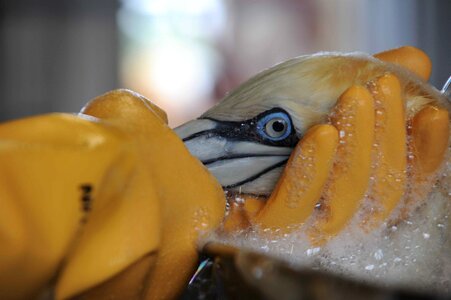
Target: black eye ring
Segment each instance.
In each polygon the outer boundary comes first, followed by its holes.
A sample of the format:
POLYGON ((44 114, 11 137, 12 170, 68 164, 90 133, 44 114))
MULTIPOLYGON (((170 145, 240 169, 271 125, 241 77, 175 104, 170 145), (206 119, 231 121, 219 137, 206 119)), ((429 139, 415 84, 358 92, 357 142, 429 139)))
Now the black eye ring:
POLYGON ((219 136, 229 140, 254 142, 272 146, 285 147, 294 147, 299 140, 291 118, 287 112, 281 108, 276 107, 263 112, 250 119, 239 121, 226 121, 204 116, 203 119, 208 119, 217 122, 216 127, 205 131, 198 132, 183 139, 184 142, 201 135, 212 136, 219 136), (277 136, 270 131, 272 128, 277 134, 277 136))

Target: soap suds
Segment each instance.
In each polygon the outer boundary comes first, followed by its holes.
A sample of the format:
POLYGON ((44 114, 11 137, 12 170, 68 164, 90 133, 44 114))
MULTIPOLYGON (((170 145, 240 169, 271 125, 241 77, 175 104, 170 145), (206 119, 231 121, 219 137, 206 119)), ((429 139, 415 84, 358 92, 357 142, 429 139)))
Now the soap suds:
POLYGON ((387 287, 404 288, 445 293, 451 293, 451 232, 449 223, 451 186, 451 161, 449 156, 438 178, 427 182, 436 182, 428 195, 418 192, 418 187, 407 187, 410 191, 405 198, 409 197, 409 203, 414 202, 418 205, 403 219, 394 221, 402 212, 407 200, 403 200, 386 223, 370 233, 365 232, 360 225, 365 213, 358 213, 340 234, 321 247, 313 246, 302 228, 287 234, 254 228, 240 231, 227 235, 214 232, 200 242, 216 242, 267 254, 287 262, 294 268, 311 268, 330 272, 341 276, 387 287))

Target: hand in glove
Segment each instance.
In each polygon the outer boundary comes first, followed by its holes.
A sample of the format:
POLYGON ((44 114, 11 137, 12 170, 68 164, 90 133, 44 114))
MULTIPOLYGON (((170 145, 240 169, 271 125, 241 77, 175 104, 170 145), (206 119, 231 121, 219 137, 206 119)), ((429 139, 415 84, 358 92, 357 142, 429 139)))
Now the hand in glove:
POLYGON ((52 114, 14 121, 0 125, 0 192, 2 196, 0 215, 0 292, 1 298, 18 299, 33 297, 55 278, 57 300, 76 297, 101 299, 106 297, 160 299, 173 298, 181 291, 196 265, 197 257, 196 243, 199 233, 216 227, 223 218, 225 202, 222 189, 200 163, 190 155, 176 135, 166 126, 164 113, 140 96, 131 92, 122 90, 108 93, 94 100, 85 107, 82 115, 52 114))
MULTIPOLYGON (((404 211, 409 211, 409 197, 405 197, 406 201, 401 202, 408 191, 407 186, 408 181, 415 180, 415 184, 423 182, 434 174, 443 162, 448 143, 449 131, 449 119, 447 110, 429 104, 421 109, 412 119, 406 120, 405 105, 399 81, 393 74, 388 73, 383 76, 367 82, 366 86, 353 86, 347 89, 338 100, 330 116, 329 124, 311 127, 295 148, 276 187, 265 205, 251 197, 246 197, 245 210, 233 209, 225 225, 226 230, 244 226, 246 219, 251 224, 285 233, 300 228, 306 230, 314 243, 322 243, 341 232, 361 207, 364 196, 370 204, 365 206, 363 230, 371 230, 388 220, 395 207, 406 204, 404 211), (407 135, 411 138, 411 149, 407 148, 407 135), (254 205, 257 209, 246 210, 254 205), (412 158, 408 161, 409 150, 412 158), (406 128, 408 123, 412 129, 406 128)), ((430 73, 430 64, 420 57, 418 62, 408 54, 414 50, 408 47, 380 54, 376 57, 409 66, 420 77, 427 79, 430 73)))

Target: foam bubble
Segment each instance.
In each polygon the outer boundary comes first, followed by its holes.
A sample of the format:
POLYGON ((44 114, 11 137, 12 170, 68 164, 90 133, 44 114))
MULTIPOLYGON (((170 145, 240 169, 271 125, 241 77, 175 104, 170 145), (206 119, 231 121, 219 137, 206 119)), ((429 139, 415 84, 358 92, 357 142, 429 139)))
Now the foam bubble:
MULTIPOLYGON (((433 290, 437 292, 451 293, 451 231, 449 222, 451 209, 449 198, 451 194, 451 162, 449 152, 445 165, 436 177, 418 181, 414 178, 409 180, 406 195, 387 221, 377 229, 369 233, 360 226, 366 213, 359 213, 340 234, 321 247, 312 245, 304 230, 307 224, 300 228, 293 228, 293 233, 285 234, 265 229, 252 228, 241 230, 229 235, 225 235, 214 232, 201 242, 218 242, 270 255, 287 262, 294 268, 311 268, 330 272, 345 277, 388 287, 402 287, 417 290, 433 290), (410 206, 407 214, 405 206, 410 206)), ((368 202, 367 195, 363 202, 368 202)))

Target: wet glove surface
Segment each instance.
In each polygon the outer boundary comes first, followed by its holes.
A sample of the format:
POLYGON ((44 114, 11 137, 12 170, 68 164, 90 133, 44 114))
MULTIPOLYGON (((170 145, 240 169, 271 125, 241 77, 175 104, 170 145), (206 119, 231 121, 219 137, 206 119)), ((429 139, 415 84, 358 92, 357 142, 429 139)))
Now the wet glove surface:
POLYGON ((60 114, 45 115, 6 123, 0 126, 1 154, 0 190, 2 194, 0 237, 2 243, 0 259, 0 294, 7 299, 29 298, 40 293, 53 277, 56 282, 55 295, 57 299, 77 298, 96 299, 108 297, 158 299, 174 298, 184 287, 195 268, 197 261, 197 241, 199 234, 217 227, 224 216, 225 202, 222 189, 198 160, 191 156, 177 136, 167 127, 165 114, 140 95, 124 90, 108 93, 92 101, 79 116, 60 114))
MULTIPOLYGON (((418 204, 408 203, 412 192, 407 187, 411 182, 415 186, 422 185, 424 196, 428 193, 433 176, 443 163, 448 145, 449 129, 449 118, 447 109, 430 104, 426 105, 412 117, 407 119, 404 99, 399 81, 395 75, 388 72, 384 75, 370 80, 363 86, 351 86, 339 98, 329 117, 329 124, 311 127, 295 148, 274 190, 265 203, 251 196, 241 196, 247 204, 240 208, 233 204, 224 228, 228 232, 251 226, 280 234, 292 232, 299 229, 306 232, 314 244, 321 244, 340 233, 358 213, 363 215, 361 227, 365 231, 371 231, 385 222, 397 222, 390 219, 395 208, 404 206, 402 215, 407 216, 418 204), (248 205, 259 202, 257 212, 248 213, 248 205)), ((430 74, 430 59, 418 49, 406 47, 375 55, 380 59, 402 65, 427 81, 430 74)))

